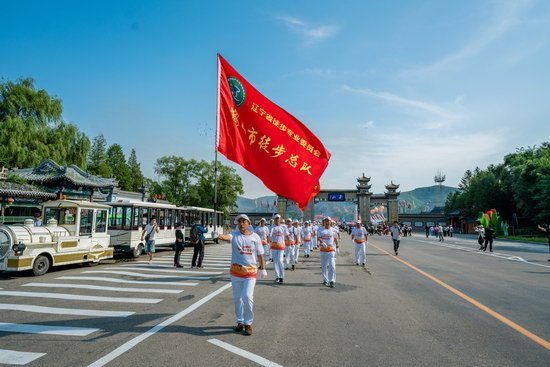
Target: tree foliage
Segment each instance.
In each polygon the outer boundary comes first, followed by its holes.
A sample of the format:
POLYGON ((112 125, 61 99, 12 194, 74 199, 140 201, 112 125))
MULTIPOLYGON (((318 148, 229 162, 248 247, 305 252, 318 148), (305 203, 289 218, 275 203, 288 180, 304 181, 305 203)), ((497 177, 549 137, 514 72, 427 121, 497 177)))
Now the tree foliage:
POLYGON ((86 159, 90 146, 89 139, 75 126, 64 121, 62 117, 62 101, 49 95, 44 89, 37 90, 32 79, 28 78, 15 81, 0 81, 0 164, 10 167, 30 167, 36 165, 46 158, 50 158, 63 165, 74 164, 86 169, 86 159))
POLYGON ((121 146, 118 144, 113 144, 108 148, 107 153, 107 162, 112 171, 114 176, 118 182, 118 186, 123 190, 131 190, 133 183, 133 179, 131 175, 130 169, 126 161, 126 158, 121 146))
POLYGON ((91 150, 88 159, 88 171, 89 173, 103 177, 113 177, 113 171, 109 163, 107 156, 107 142, 104 136, 100 134, 93 139, 91 150))
POLYGON ((130 173, 132 180, 130 190, 133 191, 138 191, 145 183, 143 174, 141 170, 141 167, 136 154, 135 149, 132 149, 129 157, 127 162, 130 173))
MULTIPOLYGON (((161 177, 161 181, 156 184, 149 182, 149 189, 152 194, 163 194, 170 201, 178 205, 188 205, 206 207, 214 207, 214 162, 198 161, 193 159, 187 160, 181 157, 173 156, 166 156, 158 159, 155 166, 155 172, 161 177)), ((241 177, 236 173, 235 169, 224 165, 218 162, 218 209, 228 211, 236 205, 237 196, 243 193, 243 186, 241 177)))
POLYGON ((520 216, 542 221, 550 220, 550 143, 546 142, 539 147, 522 148, 504 157, 503 163, 496 165, 492 165, 483 170, 477 168, 473 172, 467 171, 461 181, 459 187, 459 191, 451 195, 447 199, 445 208, 447 212, 458 209, 464 210, 469 215, 474 215, 480 211, 485 211, 491 208, 496 208, 503 218, 510 219, 512 213, 516 213, 520 216))

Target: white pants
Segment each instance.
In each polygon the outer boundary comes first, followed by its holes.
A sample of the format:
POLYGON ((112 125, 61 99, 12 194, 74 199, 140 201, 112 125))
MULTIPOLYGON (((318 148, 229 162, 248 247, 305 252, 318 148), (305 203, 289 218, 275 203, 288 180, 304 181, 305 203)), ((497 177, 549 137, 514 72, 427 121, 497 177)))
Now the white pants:
POLYGON ((273 261, 276 278, 284 278, 284 273, 283 254, 284 250, 279 250, 271 249, 271 254, 273 261))
POLYGON ((354 242, 356 263, 361 264, 366 263, 366 242, 365 242, 359 244, 354 242))
POLYGON ((335 268, 336 263, 335 256, 335 251, 331 252, 321 252, 321 263, 323 280, 326 282, 334 282, 336 277, 335 268))
POLYGON ((287 268, 289 264, 295 264, 295 245, 291 245, 293 246, 286 246, 285 251, 285 262, 287 268))
POLYGON ((233 290, 233 296, 235 308, 236 319, 237 323, 241 323, 247 325, 251 325, 253 321, 253 303, 254 289, 256 281, 256 278, 244 278, 233 276, 231 276, 231 282, 233 290))
POLYGON ((263 245, 264 251, 264 257, 266 260, 270 258, 270 245, 263 245))
POLYGON ((300 247, 300 245, 296 244, 294 247, 294 258, 295 264, 297 264, 299 259, 300 247))
POLYGON ((312 243, 311 241, 306 241, 308 242, 304 242, 304 253, 305 255, 309 255, 311 251, 312 243))

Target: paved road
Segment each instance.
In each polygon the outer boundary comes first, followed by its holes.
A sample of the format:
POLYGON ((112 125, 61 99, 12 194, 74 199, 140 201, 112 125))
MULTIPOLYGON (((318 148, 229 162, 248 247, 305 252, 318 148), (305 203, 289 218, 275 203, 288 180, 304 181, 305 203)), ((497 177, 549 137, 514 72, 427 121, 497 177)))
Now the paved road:
MULTIPOLYGON (((342 234, 342 248, 337 260, 337 287, 332 290, 321 285, 318 253, 300 263, 295 272, 288 272, 283 286, 272 283, 273 272, 269 266, 269 280, 259 281, 256 290, 254 336, 247 337, 233 333, 234 320, 231 294, 226 273, 229 262, 229 245, 208 245, 206 268, 199 271, 186 269, 189 273, 173 272, 170 263, 171 252, 161 253, 153 265, 142 262, 106 264, 91 268, 72 266, 53 271, 40 278, 19 274, 0 275, 0 357, 0 361, 18 357, 27 366, 183 366, 254 366, 258 364, 234 353, 244 349, 282 366, 434 366, 545 366, 549 358, 550 318, 550 262, 543 246, 533 248, 509 243, 496 245, 494 254, 478 253, 475 243, 461 239, 446 240, 445 244, 419 236, 403 238, 398 259, 391 255, 392 243, 387 237, 371 236, 367 252, 368 264, 367 269, 354 265, 352 244, 347 234, 342 234), (59 284, 74 284, 94 289, 62 288, 59 284), (68 299, 76 296, 104 297, 89 300, 68 299), (226 344, 229 351, 210 341, 214 339, 226 344), (38 331, 63 335, 42 335, 38 331), (120 283, 120 281, 137 281, 143 283, 120 283)), ((184 255, 187 263, 191 253, 186 250, 184 255)))

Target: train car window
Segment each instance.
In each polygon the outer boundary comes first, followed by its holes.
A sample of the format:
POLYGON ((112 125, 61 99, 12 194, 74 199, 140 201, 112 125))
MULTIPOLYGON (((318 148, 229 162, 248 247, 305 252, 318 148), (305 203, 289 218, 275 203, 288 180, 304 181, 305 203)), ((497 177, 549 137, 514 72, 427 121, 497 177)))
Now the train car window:
POLYGON ((170 209, 171 210, 168 210, 167 222, 166 226, 170 228, 174 225, 174 210, 170 209))
POLYGON ((141 219, 143 214, 142 212, 142 208, 135 207, 134 209, 133 207, 133 215, 132 230, 136 230, 141 226, 140 217, 141 219))
POLYGON ((109 221, 111 230, 112 229, 122 229, 123 211, 124 207, 113 207, 110 212, 110 217, 109 221))
POLYGON ((149 218, 151 214, 151 212, 150 208, 143 208, 142 221, 142 227, 143 227, 149 222, 149 218))
POLYGON ((126 230, 130 230, 132 221, 132 208, 130 207, 125 207, 123 212, 122 221, 122 229, 126 230))
POLYGON ((107 211, 105 210, 98 210, 96 214, 95 232, 98 233, 102 233, 106 232, 107 226, 107 211))
POLYGON ((80 235, 89 235, 92 233, 93 217, 93 209, 81 209, 80 214, 80 235))
POLYGON ((159 224, 159 225, 161 228, 165 226, 166 224, 166 210, 164 209, 159 209, 159 216, 157 217, 157 221, 159 224))
POLYGON ((60 215, 61 209, 53 208, 47 208, 45 209, 44 218, 44 224, 47 224, 48 220, 53 219, 55 219, 58 223, 59 225, 60 219, 60 215))

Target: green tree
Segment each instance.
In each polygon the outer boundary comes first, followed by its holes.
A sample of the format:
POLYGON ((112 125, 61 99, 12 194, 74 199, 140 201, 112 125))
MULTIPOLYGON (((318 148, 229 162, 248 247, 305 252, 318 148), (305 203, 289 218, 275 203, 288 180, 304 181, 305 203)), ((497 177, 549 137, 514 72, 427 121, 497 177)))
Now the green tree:
POLYGON ((37 90, 32 79, 20 79, 16 82, 8 81, 0 81, 0 164, 10 167, 30 167, 36 165, 46 158, 54 159, 58 164, 75 164, 85 168, 86 157, 90 148, 90 143, 87 137, 75 126, 62 121, 62 101, 49 95, 45 90, 37 90))
POLYGON ((141 187, 141 186, 145 184, 143 174, 141 170, 140 164, 137 159, 137 155, 136 154, 135 149, 132 149, 127 163, 129 168, 132 179, 131 191, 138 191, 141 187))
POLYGON ((133 185, 133 179, 122 148, 119 144, 113 144, 108 148, 107 153, 107 161, 115 178, 116 178, 118 182, 118 186, 123 190, 131 190, 133 185))
POLYGON ((88 159, 88 172, 99 176, 108 178, 113 176, 112 170, 107 158, 107 142, 104 136, 101 134, 94 138, 92 144, 90 153, 88 159))

